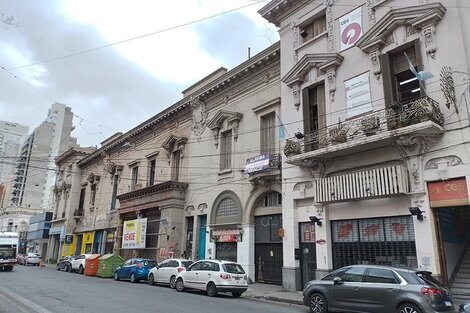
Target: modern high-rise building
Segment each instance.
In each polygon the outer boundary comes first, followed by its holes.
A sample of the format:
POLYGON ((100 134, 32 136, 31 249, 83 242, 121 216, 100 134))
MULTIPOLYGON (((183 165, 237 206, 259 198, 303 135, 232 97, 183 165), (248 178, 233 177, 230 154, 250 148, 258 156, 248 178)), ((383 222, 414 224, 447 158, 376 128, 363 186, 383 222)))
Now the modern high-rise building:
POLYGON ((37 209, 42 211, 50 209, 51 203, 51 193, 55 180, 55 165, 54 161, 56 157, 64 152, 68 149, 77 145, 76 138, 71 137, 73 115, 71 108, 59 103, 54 103, 48 113, 47 117, 24 142, 18 159, 16 163, 16 169, 11 196, 10 206, 37 209))
POLYGON ((28 134, 29 127, 16 123, 5 121, 0 121, 0 184, 7 184, 7 176, 14 171, 16 158, 17 158, 20 150, 21 145, 25 140, 28 134))

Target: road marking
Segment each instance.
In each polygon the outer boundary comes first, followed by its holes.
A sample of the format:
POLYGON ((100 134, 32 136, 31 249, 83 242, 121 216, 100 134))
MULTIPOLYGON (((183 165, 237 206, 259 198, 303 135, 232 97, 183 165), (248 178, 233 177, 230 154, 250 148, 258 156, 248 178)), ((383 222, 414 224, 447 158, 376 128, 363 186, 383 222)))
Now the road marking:
POLYGON ((52 312, 37 304, 36 304, 29 300, 17 294, 10 290, 0 286, 0 292, 9 297, 21 303, 22 304, 38 313, 52 313, 52 312))

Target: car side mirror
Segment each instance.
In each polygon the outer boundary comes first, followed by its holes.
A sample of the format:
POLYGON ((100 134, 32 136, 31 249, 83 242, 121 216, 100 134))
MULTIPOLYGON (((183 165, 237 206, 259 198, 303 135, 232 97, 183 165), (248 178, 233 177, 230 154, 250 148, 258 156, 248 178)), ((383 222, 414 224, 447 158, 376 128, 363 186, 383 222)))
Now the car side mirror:
POLYGON ((336 284, 342 284, 343 282, 341 278, 342 277, 336 277, 333 279, 333 283, 336 284))

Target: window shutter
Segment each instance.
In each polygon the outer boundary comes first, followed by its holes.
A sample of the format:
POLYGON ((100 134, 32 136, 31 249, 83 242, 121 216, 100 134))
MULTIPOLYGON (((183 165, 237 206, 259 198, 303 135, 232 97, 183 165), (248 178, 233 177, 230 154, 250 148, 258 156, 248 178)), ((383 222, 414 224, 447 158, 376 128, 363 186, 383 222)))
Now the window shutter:
POLYGON ((382 72, 382 79, 384 91, 384 95, 385 107, 389 107, 391 103, 395 100, 393 91, 392 74, 390 67, 390 59, 388 54, 382 54, 384 55, 380 55, 380 60, 382 72))
POLYGON ((304 88, 302 91, 302 101, 303 117, 304 129, 304 133, 310 132, 311 130, 311 126, 309 122, 309 90, 308 88, 304 88))
MULTIPOLYGON (((418 69, 417 72, 424 70, 423 62, 422 60, 421 49, 420 40, 418 39, 417 38, 414 42, 414 47, 416 59, 416 65, 418 69)), ((426 95, 424 87, 425 87, 425 83, 423 82, 424 83, 420 83, 420 93, 421 97, 424 97, 426 95)))

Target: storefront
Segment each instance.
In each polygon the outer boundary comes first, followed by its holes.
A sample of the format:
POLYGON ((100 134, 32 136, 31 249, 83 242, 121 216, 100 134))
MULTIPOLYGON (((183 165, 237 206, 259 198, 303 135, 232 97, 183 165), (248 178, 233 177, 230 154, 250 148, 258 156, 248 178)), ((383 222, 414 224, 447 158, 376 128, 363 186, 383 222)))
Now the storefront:
POLYGON ((242 233, 241 229, 236 228, 230 229, 226 229, 222 228, 211 231, 210 241, 215 242, 216 250, 216 259, 237 262, 237 243, 242 241, 242 233))
POLYGON ((393 217, 388 217, 331 221, 332 238, 333 266, 334 269, 353 264, 371 264, 397 266, 413 268, 417 268, 417 260, 415 238, 412 216, 397 216, 393 217))
MULTIPOLYGON (((301 283, 303 287, 307 282, 316 278, 317 261, 316 260, 316 248, 317 240, 316 242, 315 224, 311 222, 303 222, 299 224, 299 249, 296 253, 296 259, 300 260, 301 278, 301 283)), ((324 244, 327 242, 318 240, 318 244, 324 244)))
POLYGON ((470 242, 470 211, 467 182, 465 178, 457 178, 444 181, 428 182, 427 185, 430 203, 436 222, 436 228, 440 258, 440 265, 443 281, 448 282, 454 275, 458 269, 459 261, 466 252, 466 248, 470 242))

